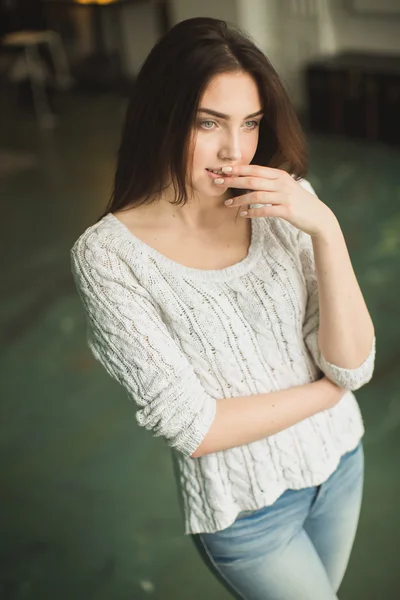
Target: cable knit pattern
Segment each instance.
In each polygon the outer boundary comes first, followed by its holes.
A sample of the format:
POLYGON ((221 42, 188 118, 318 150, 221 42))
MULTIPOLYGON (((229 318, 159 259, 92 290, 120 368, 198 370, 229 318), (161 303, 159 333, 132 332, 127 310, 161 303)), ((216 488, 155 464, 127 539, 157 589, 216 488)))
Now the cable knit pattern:
MULTIPOLYGON (((203 270, 188 268, 167 258, 137 238, 113 215, 109 214, 82 234, 71 251, 73 275, 87 315, 89 348, 111 376, 123 385, 137 406, 137 422, 157 436, 162 436, 172 448, 178 486, 182 501, 186 533, 216 532, 232 524, 239 512, 269 506, 288 488, 297 489, 320 484, 332 474, 344 453, 355 448, 364 432, 362 418, 353 392, 372 378, 375 353, 375 339, 370 354, 358 369, 344 369, 327 362, 318 348, 318 290, 310 237, 279 218, 252 218, 252 237, 248 255, 237 264, 220 270, 203 270), (337 405, 261 441, 194 459, 191 455, 205 437, 214 419, 217 399, 270 392, 308 383, 320 377, 321 371, 348 391, 337 405)), ((313 191, 307 181, 302 185, 313 191)))

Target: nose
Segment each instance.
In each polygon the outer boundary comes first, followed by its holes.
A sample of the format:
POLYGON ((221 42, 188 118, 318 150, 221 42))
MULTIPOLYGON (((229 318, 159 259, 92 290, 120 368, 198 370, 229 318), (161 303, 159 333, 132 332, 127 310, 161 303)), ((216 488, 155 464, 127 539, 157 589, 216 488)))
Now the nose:
POLYGON ((240 140, 238 135, 232 134, 225 138, 223 143, 218 154, 219 158, 222 160, 236 161, 240 160, 242 155, 240 145, 240 140))

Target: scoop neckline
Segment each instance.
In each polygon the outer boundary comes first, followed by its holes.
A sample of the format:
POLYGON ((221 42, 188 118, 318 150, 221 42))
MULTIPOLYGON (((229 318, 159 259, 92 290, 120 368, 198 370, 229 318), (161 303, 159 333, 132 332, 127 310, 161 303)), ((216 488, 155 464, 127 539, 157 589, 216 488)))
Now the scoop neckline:
POLYGON ((251 239, 247 255, 237 263, 221 269, 199 269, 186 266, 169 258, 133 234, 124 223, 123 223, 112 213, 108 213, 102 220, 113 226, 128 240, 143 252, 143 251, 157 263, 161 264, 171 271, 193 279, 198 279, 206 281, 221 281, 233 278, 248 272, 257 260, 260 254, 262 237, 261 218, 251 218, 251 239))

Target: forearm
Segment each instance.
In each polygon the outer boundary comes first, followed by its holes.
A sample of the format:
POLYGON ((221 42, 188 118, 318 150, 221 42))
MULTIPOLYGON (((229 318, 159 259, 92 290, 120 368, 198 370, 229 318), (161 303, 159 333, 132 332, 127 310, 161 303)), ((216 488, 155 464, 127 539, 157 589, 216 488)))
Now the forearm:
POLYGON ((313 245, 315 265, 318 284, 320 321, 318 337, 320 351, 327 361, 339 367, 350 369, 359 367, 367 357, 371 349, 374 335, 374 327, 354 272, 343 235, 336 218, 332 216, 332 220, 322 234, 313 236, 313 245))
POLYGON ((222 399, 217 401, 217 409, 215 418, 209 431, 201 444, 191 456, 195 458, 211 453, 220 451, 254 442, 279 432, 317 413, 332 407, 341 399, 345 392, 325 377, 318 381, 280 391, 263 394, 222 399))

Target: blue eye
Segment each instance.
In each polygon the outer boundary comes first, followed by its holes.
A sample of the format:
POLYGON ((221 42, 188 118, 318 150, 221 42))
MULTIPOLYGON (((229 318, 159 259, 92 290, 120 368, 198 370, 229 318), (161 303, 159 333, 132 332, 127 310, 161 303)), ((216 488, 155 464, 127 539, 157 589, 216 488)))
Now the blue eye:
POLYGON ((212 129, 215 124, 215 122, 211 120, 202 120, 204 121, 200 121, 200 126, 208 130, 212 129), (211 124, 211 126, 207 126, 210 124, 211 124))
POLYGON ((245 123, 247 129, 251 130, 256 129, 259 125, 259 121, 254 120, 250 120, 245 123))
MULTIPOLYGON (((214 130, 217 125, 216 121, 210 120, 201 120, 203 121, 199 121, 199 126, 205 130, 214 130)), ((259 127, 260 123, 256 120, 250 120, 245 122, 245 129, 249 131, 251 131, 259 127)))

